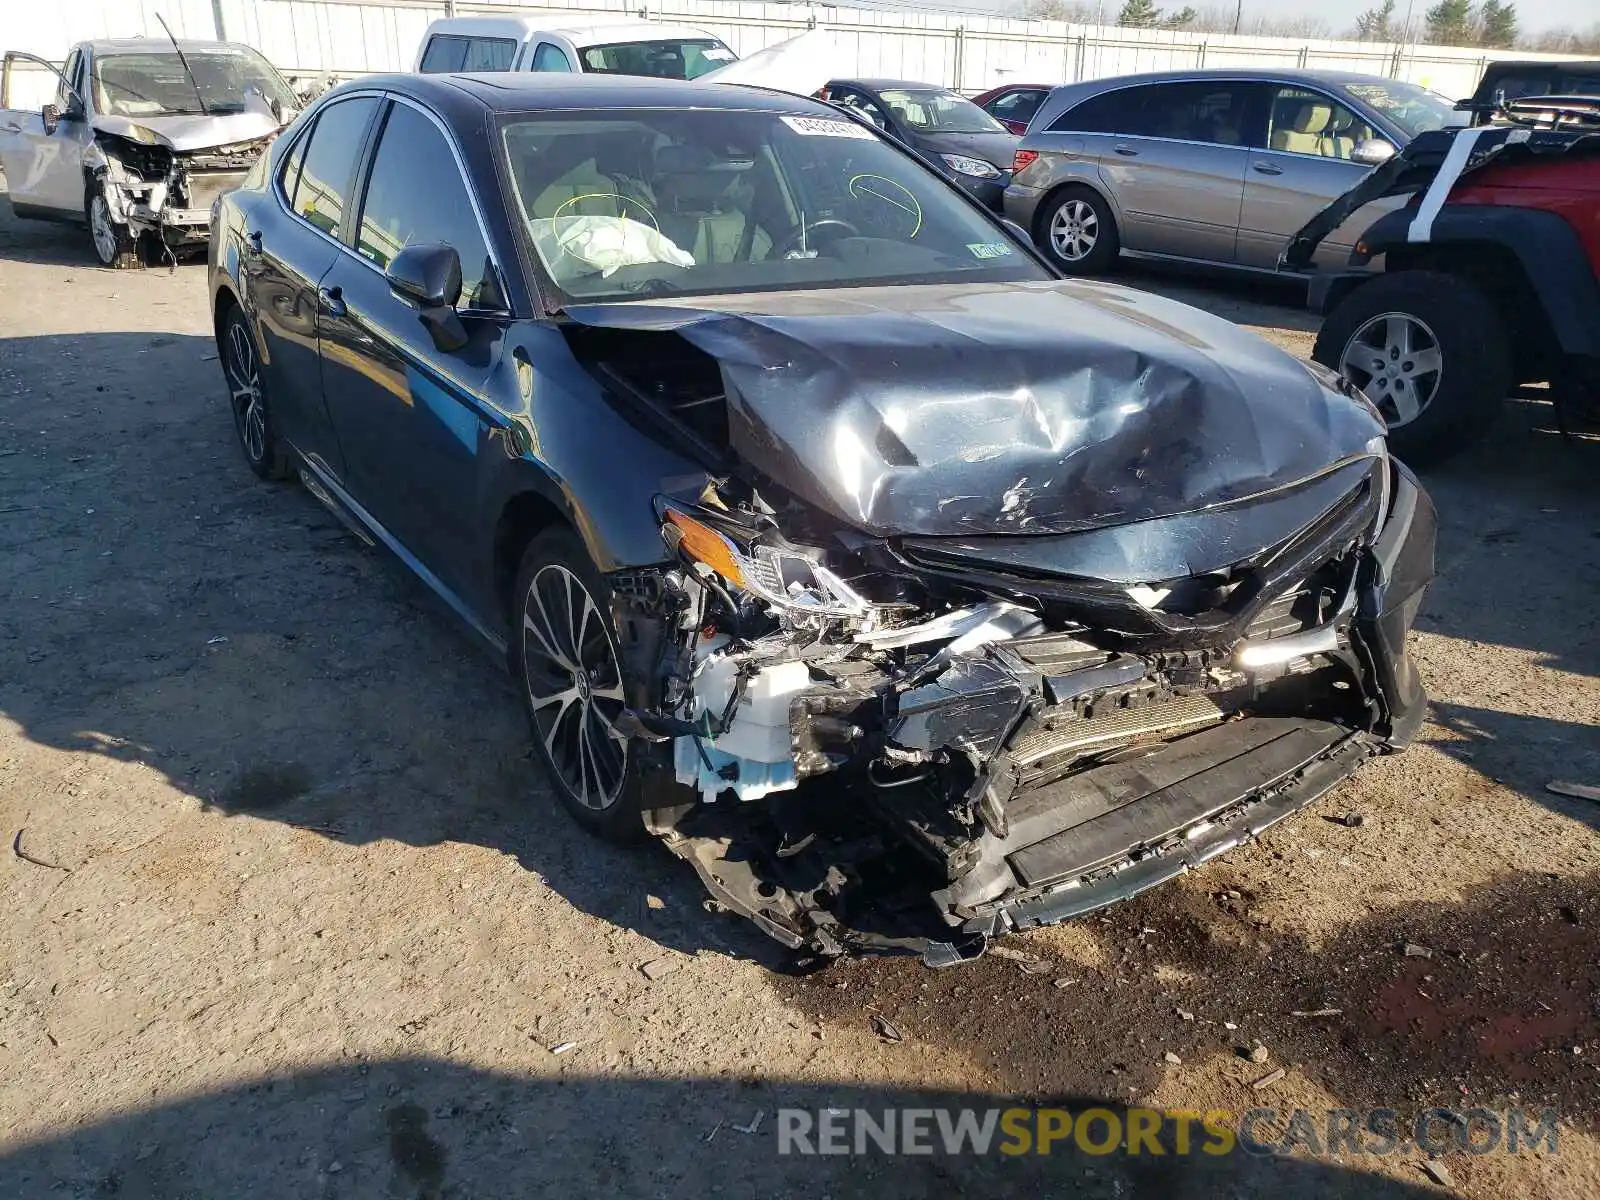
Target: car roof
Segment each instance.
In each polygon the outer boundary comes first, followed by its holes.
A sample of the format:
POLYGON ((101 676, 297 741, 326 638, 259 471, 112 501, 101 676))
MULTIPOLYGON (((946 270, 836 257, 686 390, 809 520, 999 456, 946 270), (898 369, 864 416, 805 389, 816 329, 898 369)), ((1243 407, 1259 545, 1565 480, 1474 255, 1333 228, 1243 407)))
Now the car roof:
POLYGON ((841 78, 828 81, 827 87, 842 86, 855 86, 874 91, 891 90, 929 90, 946 91, 950 90, 943 85, 930 82, 883 78, 841 78))
MULTIPOLYGON (((90 51, 97 56, 114 53, 173 53, 173 41, 158 36, 120 39, 93 39, 85 43, 90 51)), ((252 48, 239 43, 202 39, 178 39, 177 45, 184 51, 226 50, 232 52, 242 52, 252 48)))
POLYGON ((799 95, 745 85, 709 83, 663 78, 592 73, 483 72, 467 73, 367 75, 339 87, 335 92, 382 89, 429 102, 442 110, 459 110, 465 103, 497 113, 523 112, 530 109, 553 110, 659 108, 796 113, 837 116, 838 109, 799 95))
POLYGON ((485 36, 511 37, 520 40, 542 33, 559 34, 580 47, 611 44, 616 42, 687 38, 710 38, 714 36, 706 31, 685 25, 631 19, 620 15, 615 19, 573 20, 581 14, 553 12, 543 16, 517 15, 486 17, 445 18, 431 22, 426 35, 485 36))
POLYGON ((1600 68, 1600 60, 1562 59, 1552 59, 1530 60, 1515 59, 1511 60, 1494 60, 1487 64, 1486 73, 1495 73, 1511 70, 1524 70, 1537 69, 1563 71, 1575 70, 1584 71, 1600 68))
POLYGON ((1211 68, 1142 73, 1100 78, 1062 86, 1087 92, 1147 83, 1252 80, 1317 83, 1327 86, 1338 86, 1350 84, 1371 84, 1392 85, 1405 82, 1381 76, 1347 71, 1265 66, 1259 67, 1241 66, 1229 68, 1211 68))

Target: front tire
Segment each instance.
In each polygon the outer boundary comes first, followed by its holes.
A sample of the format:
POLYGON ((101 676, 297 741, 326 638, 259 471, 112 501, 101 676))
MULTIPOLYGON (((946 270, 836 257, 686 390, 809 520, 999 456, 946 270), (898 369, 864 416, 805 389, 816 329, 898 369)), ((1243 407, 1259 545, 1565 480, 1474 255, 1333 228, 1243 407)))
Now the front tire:
POLYGON ((1418 464, 1440 460, 1480 438, 1491 427, 1513 383, 1513 365, 1503 317, 1485 294, 1465 279, 1435 271, 1411 270, 1382 276, 1360 285, 1326 318, 1313 350, 1313 359, 1342 373, 1365 392, 1385 417, 1390 444, 1401 458, 1418 464))
POLYGON ((1115 267, 1120 249, 1120 239, 1114 215, 1108 202, 1090 187, 1068 186, 1047 201, 1038 217, 1036 243, 1049 260, 1065 274, 1089 275, 1106 273, 1115 267))
POLYGON ((644 835, 638 750, 615 726, 627 704, 620 648, 610 615, 610 590, 590 560, 582 541, 566 529, 550 529, 536 536, 525 550, 513 593, 510 665, 530 721, 536 749, 562 806, 586 830, 613 841, 633 841, 644 835))
POLYGON ((114 220, 101 188, 90 185, 85 198, 85 217, 88 224, 93 252, 102 266, 108 269, 129 269, 139 265, 137 238, 133 237, 127 226, 114 220))
POLYGON ((221 326, 219 353, 230 394, 230 406, 241 448, 248 466, 261 479, 271 481, 287 480, 291 472, 288 458, 277 436, 262 375, 257 347, 244 313, 236 304, 228 309, 221 326))

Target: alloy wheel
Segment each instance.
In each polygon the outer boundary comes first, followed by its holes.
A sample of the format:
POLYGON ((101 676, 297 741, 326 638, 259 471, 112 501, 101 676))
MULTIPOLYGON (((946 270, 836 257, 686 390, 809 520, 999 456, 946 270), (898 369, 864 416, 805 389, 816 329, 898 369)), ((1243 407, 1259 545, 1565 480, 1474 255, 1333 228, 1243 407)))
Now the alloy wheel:
POLYGON ((1414 315, 1393 312, 1376 315, 1361 325, 1347 343, 1340 359, 1340 372, 1364 391, 1382 413, 1390 430, 1405 426, 1418 418, 1436 396, 1443 376, 1443 356, 1437 337, 1429 326, 1414 315))
POLYGON ((92 197, 89 208, 91 235, 98 257, 103 264, 110 265, 115 262, 118 251, 118 238, 107 203, 103 195, 96 194, 92 197))
POLYGON ((522 642, 525 682, 537 732, 549 759, 572 795, 588 809, 610 809, 621 793, 627 769, 627 738, 615 727, 625 705, 617 650, 599 607, 582 580, 561 564, 547 564, 534 573, 524 600, 522 642))
POLYGON ((1049 234, 1053 249, 1064 260, 1076 262, 1086 258, 1093 250, 1099 238, 1098 217, 1092 205, 1081 199, 1068 200, 1057 210, 1051 219, 1049 234))
POLYGON ((228 327, 226 369, 236 423, 246 454, 252 463, 263 462, 266 452, 266 420, 259 368, 255 351, 244 323, 236 320, 228 327))

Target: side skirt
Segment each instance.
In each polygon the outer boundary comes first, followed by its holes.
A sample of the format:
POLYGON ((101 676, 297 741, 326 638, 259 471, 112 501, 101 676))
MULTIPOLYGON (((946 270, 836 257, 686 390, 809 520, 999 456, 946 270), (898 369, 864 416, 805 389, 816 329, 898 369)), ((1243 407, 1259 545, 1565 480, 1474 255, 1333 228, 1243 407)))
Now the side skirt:
POLYGON ((300 477, 309 492, 327 507, 370 546, 374 538, 390 551, 444 602, 503 660, 507 652, 506 640, 494 633, 470 606, 451 590, 395 537, 322 469, 296 450, 296 457, 300 463, 300 477))

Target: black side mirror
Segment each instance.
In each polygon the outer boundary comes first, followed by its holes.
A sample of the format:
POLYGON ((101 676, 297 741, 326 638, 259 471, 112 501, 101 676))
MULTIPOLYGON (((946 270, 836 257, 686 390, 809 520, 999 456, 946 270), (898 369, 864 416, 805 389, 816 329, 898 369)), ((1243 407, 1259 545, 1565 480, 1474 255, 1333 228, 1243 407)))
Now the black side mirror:
POLYGON ((433 243, 416 243, 402 248, 389 262, 385 275, 391 289, 396 295, 417 307, 420 318, 428 330, 436 347, 446 352, 458 350, 468 342, 468 336, 455 310, 463 290, 459 254, 453 246, 433 243))
POLYGON ((54 104, 47 104, 42 107, 41 114, 44 133, 51 136, 58 128, 61 118, 60 109, 54 104))

